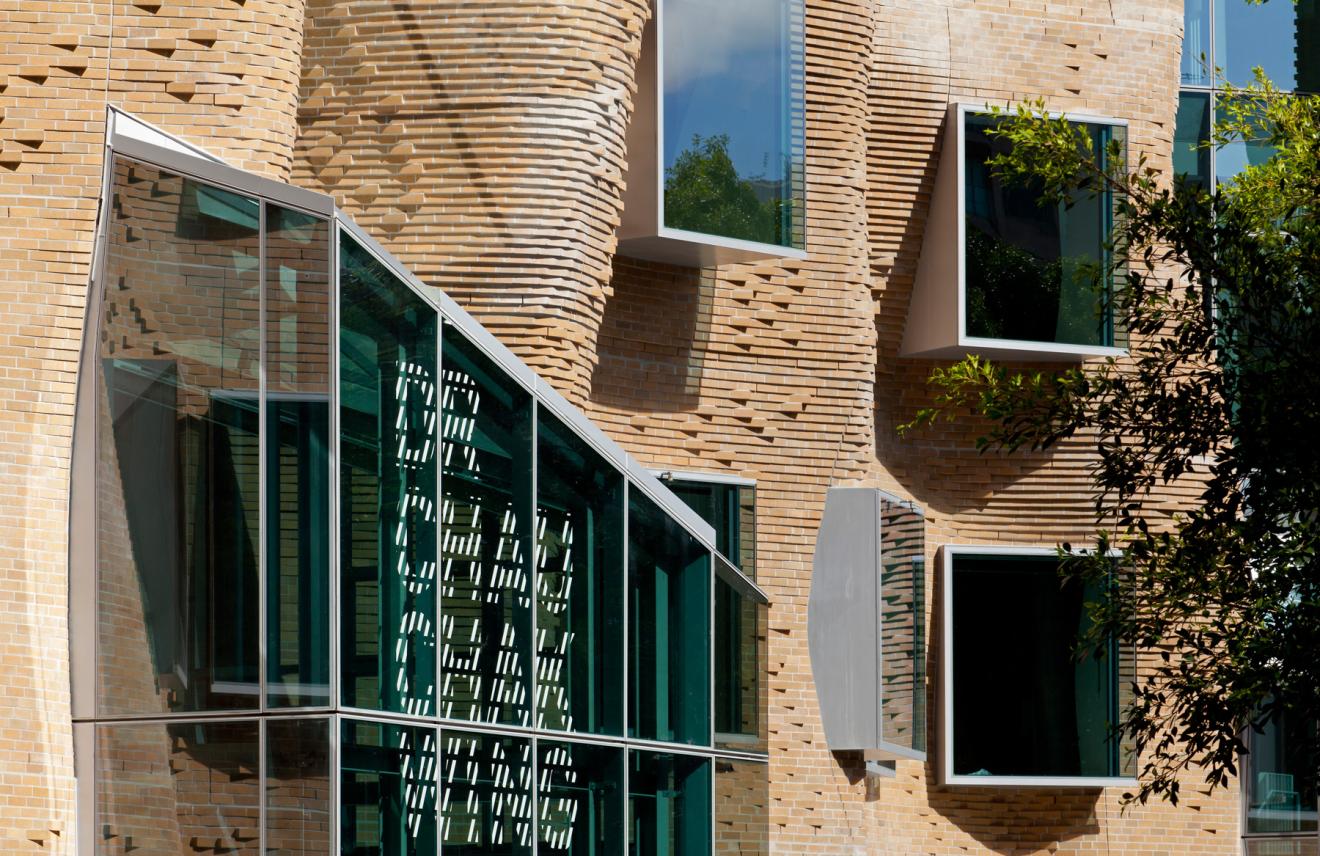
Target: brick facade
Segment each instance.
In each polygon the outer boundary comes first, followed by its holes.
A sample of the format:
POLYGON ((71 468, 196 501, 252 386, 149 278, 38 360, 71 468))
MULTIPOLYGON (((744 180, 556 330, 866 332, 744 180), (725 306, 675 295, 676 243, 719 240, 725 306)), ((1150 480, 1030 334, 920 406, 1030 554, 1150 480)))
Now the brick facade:
MULTIPOLYGON (((757 578, 774 599, 768 626, 771 768, 768 794, 732 775, 720 785, 766 810, 772 854, 1236 854, 1239 850, 1236 788, 1205 796, 1195 773, 1187 778, 1183 805, 1121 809, 1119 792, 944 788, 933 785, 934 763, 900 762, 894 780, 866 779, 860 757, 826 752, 806 648, 806 606, 814 538, 828 485, 865 483, 917 500, 926 512, 927 568, 943 542, 1049 545, 1089 534, 1088 447, 1079 440, 1044 455, 979 456, 970 445, 977 426, 951 425, 905 439, 894 430, 927 400, 928 361, 898 359, 948 103, 1046 99, 1050 107, 1129 119, 1131 151, 1167 168, 1173 130, 1182 3, 1171 0, 807 0, 807 258, 696 270, 627 259, 614 255, 627 160, 624 142, 648 2, 636 0, 461 2, 457 0, 92 0, 88 2, 0 1, 0 252, 5 278, 0 297, 0 614, 0 849, 4 853, 72 853, 74 822, 66 582, 68 468, 76 377, 100 179, 105 104, 124 107, 244 168, 325 192, 426 281, 447 291, 628 450, 653 467, 740 474, 757 480, 757 578)), ((187 747, 149 739, 138 749, 141 776, 190 767, 187 747)), ((928 616, 930 688, 937 673, 939 614, 928 616)), ((926 602, 940 602, 932 572, 926 602)))

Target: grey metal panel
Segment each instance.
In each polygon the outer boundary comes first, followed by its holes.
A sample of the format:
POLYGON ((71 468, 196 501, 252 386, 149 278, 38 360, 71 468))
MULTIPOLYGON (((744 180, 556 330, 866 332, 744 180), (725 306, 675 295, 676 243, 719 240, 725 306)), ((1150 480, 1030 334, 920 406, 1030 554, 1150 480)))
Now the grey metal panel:
POLYGON ((831 750, 864 750, 879 745, 880 684, 877 652, 879 643, 878 587, 880 578, 879 551, 879 493, 870 488, 829 488, 817 540, 808 607, 808 636, 810 657, 827 743, 831 750))
POLYGON ((717 551, 712 551, 715 561, 715 575, 721 579, 743 597, 747 597, 761 604, 770 604, 769 596, 753 581, 723 555, 717 551))
POLYGON ((265 178, 221 163, 152 144, 133 137, 113 137, 110 143, 117 155, 141 161, 243 193, 253 195, 328 218, 333 216, 335 209, 332 197, 265 178))

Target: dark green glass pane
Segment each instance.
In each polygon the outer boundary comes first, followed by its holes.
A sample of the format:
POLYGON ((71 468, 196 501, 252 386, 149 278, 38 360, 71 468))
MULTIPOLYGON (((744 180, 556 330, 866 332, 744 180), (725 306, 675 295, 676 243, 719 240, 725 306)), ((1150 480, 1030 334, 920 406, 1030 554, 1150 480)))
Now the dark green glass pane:
POLYGON ((97 856, 149 856, 198 853, 201 841, 209 852, 243 856, 260 856, 261 802, 259 723, 255 720, 244 722, 97 725, 96 731, 95 767, 95 839, 91 844, 97 856))
POLYGON ((881 499, 881 594, 883 598, 881 620, 881 732, 884 742, 916 751, 926 750, 925 537, 925 520, 910 504, 881 499))
POLYGON ((436 736, 432 729, 346 719, 342 721, 340 752, 341 756, 340 830, 341 852, 345 856, 435 856, 437 837, 436 736))
POLYGON ((706 856, 712 852, 712 799, 711 760, 678 754, 631 751, 630 756, 629 791, 629 856, 706 856))
POLYGON ((1210 0, 1185 0, 1184 15, 1184 33, 1181 60, 1181 81, 1184 86, 1210 86, 1212 82, 1214 65, 1211 48, 1211 33, 1210 0))
POLYGON ((1260 66, 1267 77, 1281 90, 1315 91, 1320 88, 1320 57, 1315 49, 1320 45, 1320 21, 1317 16, 1318 4, 1313 0, 1259 3, 1248 0, 1215 0, 1215 62, 1230 83, 1246 86, 1254 81, 1254 68, 1260 66))
POLYGON ((630 580, 629 673, 629 735, 645 739, 708 745, 711 739, 710 609, 711 571, 709 551, 638 489, 629 491, 629 576, 630 580))
POLYGON ((102 715, 258 708, 259 704, 259 600, 260 464, 258 402, 260 366, 258 202, 159 170, 115 159, 108 229, 105 307, 100 320, 97 388, 98 698, 102 715), (219 200, 236 216, 221 217, 199 206, 199 199, 219 200))
POLYGON ((443 568, 443 669, 442 713, 445 717, 529 726, 532 634, 531 571, 532 545, 532 405, 530 395, 449 324, 444 333, 443 568))
POLYGON ((329 228, 327 221, 267 203, 265 244, 266 448, 267 702, 271 707, 329 705, 330 469, 329 457, 330 325, 329 228))
POLYGON ((266 834, 265 853, 283 856, 322 856, 330 853, 334 807, 331 802, 330 720, 323 719, 268 719, 266 729, 266 775, 264 787, 266 811, 266 834))
POLYGON ((721 853, 745 854, 749 856, 769 856, 769 763, 716 759, 714 763, 715 815, 715 852, 721 853))
POLYGON ((1110 740, 1108 730, 1118 717, 1118 658, 1116 649, 1103 658, 1090 655, 1079 661, 1073 654, 1090 619, 1083 605, 1101 595, 1072 580, 1062 584, 1055 557, 956 555, 953 560, 953 766, 955 775, 1110 777, 1124 775, 1116 742, 1110 740))
POLYGON ((539 856, 610 856, 622 852, 624 835, 624 752, 619 748, 543 740, 538 743, 538 802, 539 856))
POLYGON ((341 635, 342 697, 348 705, 421 715, 435 715, 437 516, 438 381, 436 312, 354 241, 345 236, 341 243, 340 322, 341 635))
POLYGON ((1173 162, 1175 173, 1186 178, 1206 190, 1210 190, 1210 150, 1208 146, 1210 131, 1210 96, 1206 93, 1185 92, 1180 94, 1174 137, 1173 162))
POLYGON ((1246 795, 1246 834, 1291 835, 1307 834, 1314 839, 1318 829, 1316 776, 1318 747, 1315 721, 1284 713, 1263 724, 1263 732, 1248 734, 1248 753, 1243 786, 1246 795))
POLYGON ((755 487, 750 485, 738 485, 682 479, 670 481, 668 485, 673 492, 715 529, 716 548, 747 576, 755 580, 755 487))
POLYGON ((531 856, 533 845, 532 745, 530 739, 493 735, 482 735, 446 730, 444 734, 443 777, 444 794, 442 811, 443 851, 446 856, 531 856))
POLYGON ((741 595, 717 575, 715 582, 714 658, 715 662, 714 698, 715 716, 715 746, 743 751, 765 751, 767 738, 765 705, 767 701, 762 677, 767 667, 765 640, 765 606, 741 595))
POLYGON ((753 4, 711 4, 703 0, 667 0, 658 22, 663 30, 664 227, 788 247, 803 247, 803 175, 804 148, 802 0, 775 0, 753 4))
POLYGON ((538 512, 537 559, 537 623, 540 685, 536 721, 538 728, 619 735, 623 728, 624 591, 624 482, 622 474, 544 408, 538 410, 537 469, 538 512))
MULTIPOLYGON (((1008 150, 1008 143, 985 132, 999 120, 974 113, 965 118, 965 333, 971 337, 1106 347, 1113 342, 1112 324, 1106 313, 1101 284, 1108 285, 1106 244, 1112 224, 1112 198, 1106 193, 1093 197, 1079 190, 1067 204, 1040 206, 1038 186, 1002 183, 995 174, 989 159, 1008 150)), ((1085 126, 1096 156, 1103 158, 1108 141, 1124 129, 1090 123, 1085 126)))

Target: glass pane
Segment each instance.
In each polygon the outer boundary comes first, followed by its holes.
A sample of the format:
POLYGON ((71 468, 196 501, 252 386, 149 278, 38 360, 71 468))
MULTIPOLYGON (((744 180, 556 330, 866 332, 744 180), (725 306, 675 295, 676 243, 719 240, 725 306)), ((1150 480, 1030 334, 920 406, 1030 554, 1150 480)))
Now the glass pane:
POLYGON ((1206 190, 1210 190, 1210 150, 1207 145, 1210 133, 1210 95, 1203 93, 1191 93, 1185 92, 1180 94, 1174 137, 1173 164, 1175 173, 1188 179, 1206 190))
POLYGON ((769 856, 769 765, 765 763, 728 761, 720 759, 715 761, 715 852, 720 853, 747 854, 747 856, 769 856))
POLYGON ((1320 34, 1320 9, 1314 1, 1252 3, 1247 0, 1216 0, 1215 61, 1229 82, 1244 86, 1254 81, 1254 67, 1260 66, 1268 78, 1280 89, 1314 91, 1320 88, 1320 57, 1314 49, 1320 34))
POLYGON ((770 0, 754 3, 710 3, 705 0, 665 0, 662 19, 664 211, 664 226, 718 236, 797 248, 803 246, 803 53, 801 0, 770 0))
POLYGON ((106 715, 251 708, 259 706, 259 440, 257 403, 260 355, 258 202, 158 170, 115 159, 107 251, 105 308, 101 318, 97 394, 98 444, 98 667, 100 712, 106 715))
POLYGON ((272 706, 329 705, 329 544, 330 488, 329 437, 330 331, 329 227, 325 220, 266 204, 266 281, 267 581, 267 701, 272 706))
POLYGON ((1196 86, 1210 86, 1212 82, 1214 63, 1211 51, 1211 39, 1210 0, 1185 0, 1184 17, 1184 35, 1181 64, 1181 81, 1183 85, 1196 86))
POLYGON ((632 751, 630 755, 629 795, 629 856, 704 856, 711 853, 712 829, 711 809, 712 805, 711 762, 707 759, 668 753, 632 751))
POLYGON ((1109 777, 1129 774, 1120 767, 1118 747, 1107 735, 1118 716, 1117 656, 1074 658, 1074 650, 1090 619, 1083 605, 1100 595, 1071 580, 1061 585, 1056 557, 957 556, 953 559, 953 664, 954 774, 978 776, 1080 776, 1109 777))
POLYGON ((530 725, 531 627, 532 404, 530 395, 452 327, 445 325, 443 404, 444 415, 443 526, 443 716, 516 725, 530 725))
POLYGON ((748 577, 755 579, 755 487, 750 485, 738 485, 682 479, 668 482, 668 487, 703 519, 715 528, 716 548, 748 577))
POLYGON ((1320 856, 1320 839, 1312 834, 1302 837, 1291 837, 1249 838, 1244 840, 1244 856, 1320 856))
POLYGON ((622 851, 624 834, 623 776, 625 758, 618 748, 561 742, 540 741, 538 745, 539 776, 538 780, 539 856, 612 856, 622 851))
POLYGON ((619 735, 623 727, 623 664, 624 660, 623 597, 624 482, 620 473, 546 410, 538 410, 537 633, 540 654, 537 727, 619 735))
POLYGON ((881 731, 884 742, 918 751, 926 750, 925 546, 925 519, 909 505, 882 498, 881 503, 881 681, 881 731))
MULTIPOLYGON (((1215 158, 1215 176, 1217 183, 1223 184, 1231 181, 1250 166, 1258 166, 1270 160, 1276 153, 1276 149, 1262 141, 1253 140, 1239 141, 1217 148, 1215 158)), ((1216 121, 1224 121, 1228 118, 1223 105, 1224 95, 1219 95, 1216 107, 1216 121)), ((1262 128, 1259 136, 1264 137, 1267 132, 1262 128)))
POLYGON ((442 827, 444 853, 448 856, 530 856, 533 845, 531 740, 522 738, 446 731, 444 735, 442 827))
POLYGON ((331 845, 333 807, 331 803, 330 726, 328 719, 270 719, 267 725, 267 764, 265 790, 266 810, 266 853, 284 856, 329 856, 331 845))
POLYGON ((417 715, 435 715, 435 655, 437 523, 436 510, 438 425, 436 312, 356 243, 345 236, 341 243, 341 328, 340 332, 342 664, 344 703, 417 715))
MULTIPOLYGON (((1111 201, 1107 193, 1093 199, 1079 191, 1070 205, 1039 206, 1039 188, 1020 184, 1004 185, 994 174, 989 159, 1008 150, 1008 143, 985 132, 999 120, 989 116, 968 114, 965 131, 965 213, 966 219, 965 274, 966 335, 981 338, 1102 346, 1112 344, 1112 324, 1102 315, 1103 303, 1096 289, 1097 277, 1107 280, 1105 247, 1112 221, 1111 201)), ((1086 125, 1097 157, 1102 157, 1111 136, 1123 133, 1122 129, 1104 125, 1086 125)))
POLYGON ((1243 785, 1247 804, 1246 833, 1286 835, 1308 833, 1314 837, 1320 825, 1317 821, 1317 791, 1316 787, 1317 751, 1316 726, 1314 722, 1284 714, 1266 724, 1262 733, 1249 733, 1249 748, 1243 785))
POLYGON ((765 751, 768 737, 766 730, 766 689, 762 677, 768 667, 765 633, 765 606, 741 595, 717 575, 715 583, 715 619, 714 623, 715 665, 715 742, 718 747, 747 751, 765 751))
POLYGON ((342 720, 340 818, 341 853, 349 856, 434 856, 436 850, 437 816, 436 754, 435 733, 432 729, 353 720, 342 720))
POLYGON ((105 856, 132 854, 151 856, 196 853, 202 841, 208 851, 233 856, 259 856, 261 810, 259 728, 257 721, 243 722, 97 726, 95 853, 105 856))
POLYGON ((707 745, 710 740, 710 606, 711 572, 709 551, 638 489, 629 491, 629 568, 630 578, 629 675, 630 681, 628 735, 646 739, 707 745))

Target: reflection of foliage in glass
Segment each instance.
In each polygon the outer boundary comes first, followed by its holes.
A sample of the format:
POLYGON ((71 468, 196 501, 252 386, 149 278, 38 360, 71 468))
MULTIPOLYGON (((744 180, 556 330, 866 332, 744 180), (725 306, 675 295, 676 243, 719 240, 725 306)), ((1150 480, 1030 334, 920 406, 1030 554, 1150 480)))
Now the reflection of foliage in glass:
POLYGON ((1089 344, 1097 342, 1100 336, 1099 312, 1105 281, 1100 278, 1102 273, 1094 260, 1079 257, 1043 259, 1011 243, 988 234, 968 222, 966 243, 966 327, 968 335, 996 339, 1031 341, 1053 341, 1089 344), (1061 317, 1061 293, 1066 282, 1072 291, 1097 291, 1093 316, 1061 317))
POLYGON ((673 165, 665 170, 664 224, 672 228, 770 244, 788 244, 788 233, 785 224, 790 218, 791 204, 777 189, 772 196, 763 200, 757 189, 773 183, 760 178, 741 178, 728 152, 728 135, 694 136, 691 145, 677 156, 673 165))

